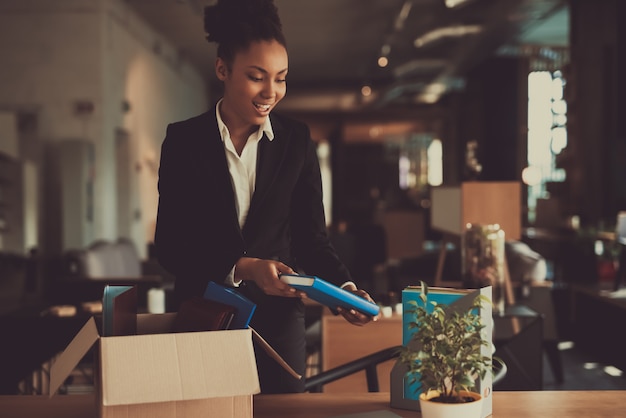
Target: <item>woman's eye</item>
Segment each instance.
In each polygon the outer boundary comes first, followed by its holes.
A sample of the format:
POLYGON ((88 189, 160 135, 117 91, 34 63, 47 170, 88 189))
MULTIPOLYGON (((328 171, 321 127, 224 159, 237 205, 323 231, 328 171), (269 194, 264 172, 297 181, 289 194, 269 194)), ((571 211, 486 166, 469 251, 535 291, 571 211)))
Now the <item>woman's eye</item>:
POLYGON ((251 76, 249 76, 249 78, 251 81, 258 82, 262 81, 262 78, 251 76))
POLYGON ((286 81, 286 79, 279 79, 277 80, 276 81, 276 82, 281 83, 285 83, 286 81))

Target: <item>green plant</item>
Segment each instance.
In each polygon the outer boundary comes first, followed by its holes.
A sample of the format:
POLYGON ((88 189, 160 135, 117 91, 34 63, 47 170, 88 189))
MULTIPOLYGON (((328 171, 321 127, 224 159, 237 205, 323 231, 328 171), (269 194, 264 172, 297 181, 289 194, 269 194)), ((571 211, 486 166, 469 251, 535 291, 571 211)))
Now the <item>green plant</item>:
POLYGON ((450 403, 459 403, 467 401, 458 393, 462 390, 468 391, 474 389, 478 378, 483 378, 491 368, 492 358, 481 353, 481 346, 491 346, 490 340, 482 336, 485 325, 481 322, 480 309, 483 303, 492 303, 485 295, 477 295, 468 311, 459 312, 444 304, 439 304, 428 300, 428 286, 421 281, 420 304, 415 301, 410 302, 412 307, 406 312, 414 316, 408 327, 416 330, 412 336, 411 341, 402 351, 400 359, 408 368, 407 374, 410 385, 418 381, 422 384, 416 388, 424 391, 437 390, 440 394, 436 401, 450 403), (429 304, 432 310, 428 310, 429 304))

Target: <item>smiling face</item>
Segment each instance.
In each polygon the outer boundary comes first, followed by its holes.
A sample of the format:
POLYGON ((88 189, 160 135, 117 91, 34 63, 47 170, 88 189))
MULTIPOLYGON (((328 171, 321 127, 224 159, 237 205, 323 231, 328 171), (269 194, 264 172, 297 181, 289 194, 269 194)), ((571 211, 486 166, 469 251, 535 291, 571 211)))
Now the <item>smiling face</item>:
POLYGON ((218 58, 216 62, 216 75, 224 84, 224 94, 220 112, 225 123, 231 132, 251 131, 264 122, 270 112, 284 96, 286 92, 286 77, 288 69, 288 60, 286 48, 277 41, 256 41, 251 43, 247 50, 237 52, 230 67, 223 59, 218 58))

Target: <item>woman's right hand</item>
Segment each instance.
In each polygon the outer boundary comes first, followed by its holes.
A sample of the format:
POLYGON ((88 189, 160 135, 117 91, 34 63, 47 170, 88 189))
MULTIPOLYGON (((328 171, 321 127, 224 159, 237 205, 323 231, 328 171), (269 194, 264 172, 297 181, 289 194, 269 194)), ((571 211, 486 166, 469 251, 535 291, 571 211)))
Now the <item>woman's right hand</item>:
POLYGON ((239 280, 254 281, 263 292, 269 295, 288 297, 306 297, 305 293, 297 290, 279 279, 280 274, 294 274, 295 272, 292 268, 283 263, 278 261, 247 257, 243 257, 238 260, 235 269, 235 280, 239 280))

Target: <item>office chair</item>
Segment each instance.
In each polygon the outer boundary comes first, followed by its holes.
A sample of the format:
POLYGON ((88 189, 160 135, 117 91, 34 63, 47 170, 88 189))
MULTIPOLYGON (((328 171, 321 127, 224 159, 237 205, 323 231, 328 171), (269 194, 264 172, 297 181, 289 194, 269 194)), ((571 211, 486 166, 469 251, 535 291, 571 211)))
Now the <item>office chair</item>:
POLYGON ((402 346, 394 346, 379 351, 344 364, 319 373, 306 379, 305 386, 305 391, 310 392, 322 392, 322 387, 325 385, 360 371, 365 370, 368 390, 368 392, 379 392, 379 386, 377 370, 377 365, 388 360, 398 357, 401 352, 402 346))

